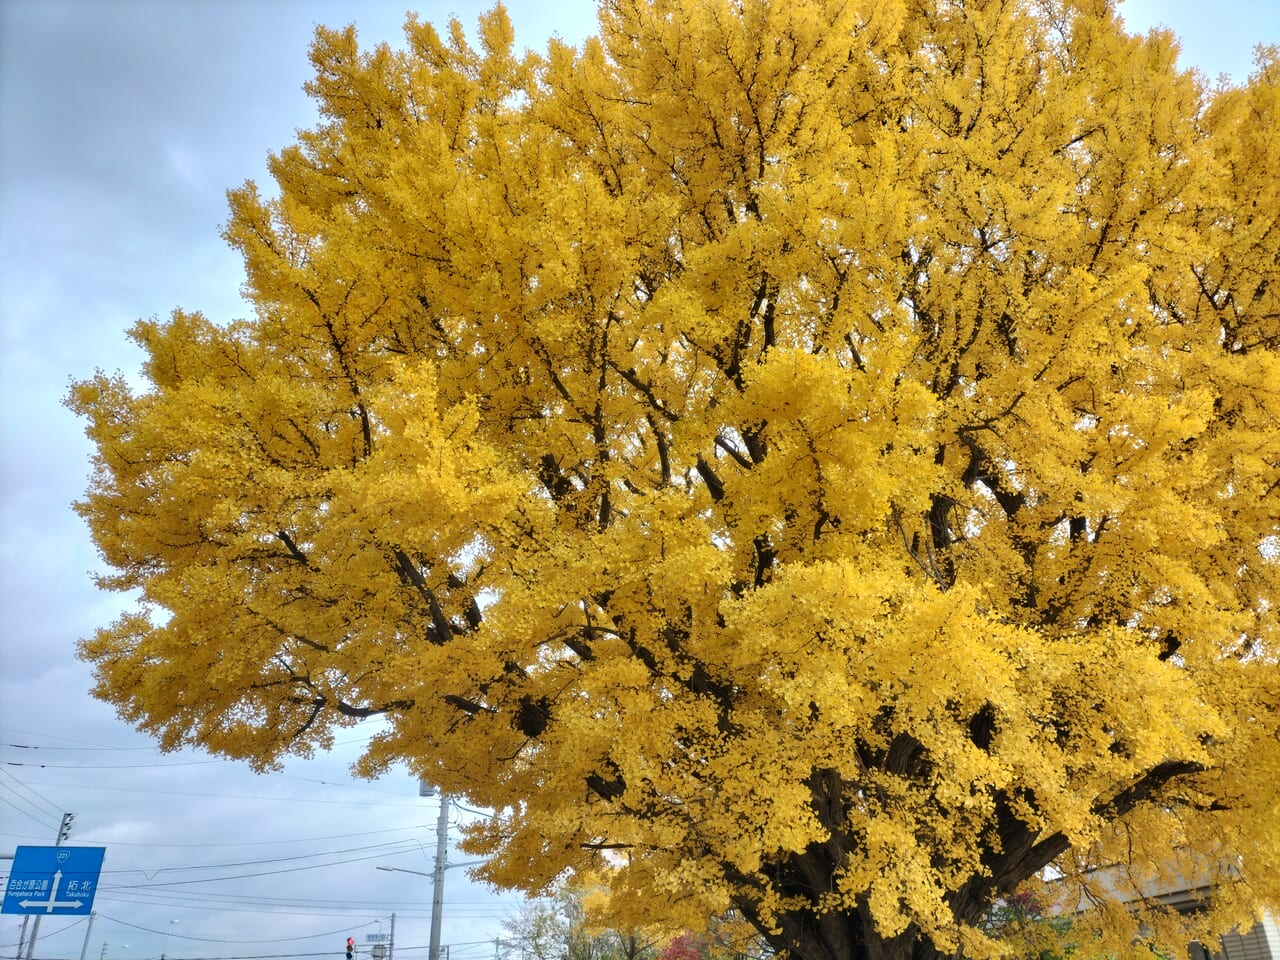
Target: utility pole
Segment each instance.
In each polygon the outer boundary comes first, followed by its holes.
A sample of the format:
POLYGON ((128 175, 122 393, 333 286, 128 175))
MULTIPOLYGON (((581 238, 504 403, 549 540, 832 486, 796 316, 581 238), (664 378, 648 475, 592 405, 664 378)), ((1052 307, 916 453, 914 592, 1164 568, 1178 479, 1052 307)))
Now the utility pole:
POLYGON ((440 795, 440 810, 437 822, 437 845, 433 877, 433 890, 429 949, 429 960, 440 960, 440 942, 443 898, 444 875, 446 867, 448 840, 449 797, 441 791, 440 795))
POLYGON ((170 918, 167 930, 160 960, 167 960, 167 948, 171 934, 172 926, 180 921, 170 918))
POLYGON ((96 911, 91 911, 89 917, 81 952, 79 960, 85 960, 89 942, 94 922, 97 916, 96 911))
POLYGON ((386 960, 394 960, 395 934, 395 924, 396 916, 393 911, 390 918, 390 930, 387 954, 386 960))
MULTIPOLYGON (((428 960, 441 960, 441 947, 440 940, 443 903, 443 885, 445 872, 449 867, 470 865, 487 862, 483 859, 452 864, 447 863, 449 806, 451 801, 447 795, 440 793, 440 806, 437 824, 437 844, 433 871, 429 874, 419 871, 389 866, 377 866, 378 870, 410 873, 431 877, 433 882, 430 942, 428 960)), ((424 780, 420 782, 420 795, 426 797, 434 795, 434 788, 424 780)), ((448 956, 446 949, 445 954, 446 960, 448 956)))
MULTIPOLYGON (((61 846, 70 835, 76 814, 72 813, 64 813, 54 846, 61 846)), ((40 927, 41 915, 36 913, 25 955, 26 960, 32 960, 34 949, 40 927)))

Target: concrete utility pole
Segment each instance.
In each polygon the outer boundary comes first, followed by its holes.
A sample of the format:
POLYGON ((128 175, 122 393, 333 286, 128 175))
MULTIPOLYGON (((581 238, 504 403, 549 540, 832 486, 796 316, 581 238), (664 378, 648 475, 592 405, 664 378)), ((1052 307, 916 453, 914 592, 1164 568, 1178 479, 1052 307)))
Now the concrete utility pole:
MULTIPOLYGON (((448 827, 450 798, 441 792, 439 814, 437 822, 437 845, 433 871, 429 874, 419 871, 384 865, 377 866, 376 869, 391 872, 403 872, 432 877, 433 884, 430 941, 428 960, 441 960, 441 948, 440 939, 444 889, 444 872, 451 867, 459 867, 485 863, 483 859, 451 864, 447 862, 448 844, 448 827)), ((424 779, 420 786, 420 795, 428 797, 434 795, 434 789, 424 779)), ((448 956, 447 947, 443 955, 448 956)))
POLYGON ((160 960, 167 960, 167 948, 171 934, 172 926, 180 921, 170 918, 167 930, 160 960))
POLYGON ((440 960, 440 944, 443 898, 444 877, 446 866, 448 842, 449 797, 441 791, 440 796, 440 810, 437 822, 437 845, 433 876, 433 889, 429 951, 429 960, 440 960))
POLYGON ((91 911, 89 915, 87 926, 80 956, 80 960, 85 960, 88 948, 90 937, 95 919, 97 915, 95 911, 91 911))

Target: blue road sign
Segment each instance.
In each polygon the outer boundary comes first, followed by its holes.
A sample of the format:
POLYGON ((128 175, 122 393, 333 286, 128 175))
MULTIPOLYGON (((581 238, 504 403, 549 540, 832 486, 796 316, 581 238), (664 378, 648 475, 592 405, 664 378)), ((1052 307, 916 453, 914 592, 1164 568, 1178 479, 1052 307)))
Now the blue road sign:
POLYGON ((104 847, 41 847, 17 846, 3 902, 2 913, 72 915, 84 915, 90 913, 105 853, 104 847))

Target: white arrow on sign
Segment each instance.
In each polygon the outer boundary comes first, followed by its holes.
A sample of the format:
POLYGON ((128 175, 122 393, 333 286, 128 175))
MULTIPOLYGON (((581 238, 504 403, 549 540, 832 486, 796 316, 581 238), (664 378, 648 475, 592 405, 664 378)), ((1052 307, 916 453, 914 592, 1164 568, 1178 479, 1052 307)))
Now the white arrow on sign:
POLYGON ((61 870, 54 872, 52 886, 48 900, 25 900, 18 902, 22 908, 44 907, 48 913, 57 908, 79 908, 83 905, 81 900, 57 901, 56 896, 62 877, 61 870))

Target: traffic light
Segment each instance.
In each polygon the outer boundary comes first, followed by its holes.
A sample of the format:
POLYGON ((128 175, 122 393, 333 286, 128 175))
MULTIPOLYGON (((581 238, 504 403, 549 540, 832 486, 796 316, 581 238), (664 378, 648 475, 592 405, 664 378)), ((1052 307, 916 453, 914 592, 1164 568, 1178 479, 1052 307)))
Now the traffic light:
POLYGON ((346 956, 347 960, 352 960, 355 949, 355 943, 354 938, 348 937, 346 940, 346 956))
POLYGON ((72 813, 65 813, 62 819, 57 838, 57 845, 61 845, 70 835, 76 814, 72 813))

